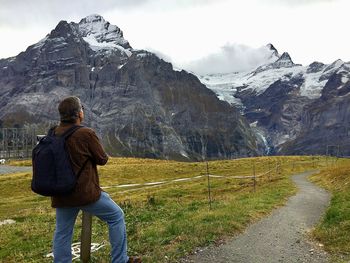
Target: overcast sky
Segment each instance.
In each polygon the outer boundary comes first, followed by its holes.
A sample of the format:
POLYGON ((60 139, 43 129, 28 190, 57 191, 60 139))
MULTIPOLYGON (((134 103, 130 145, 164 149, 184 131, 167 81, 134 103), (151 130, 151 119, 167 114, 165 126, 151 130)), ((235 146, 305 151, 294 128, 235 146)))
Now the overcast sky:
POLYGON ((259 63, 266 44, 271 43, 281 52, 288 51, 295 63, 307 65, 314 61, 330 63, 339 58, 345 61, 350 61, 349 13, 350 7, 350 0, 123 0, 101 0, 97 1, 77 0, 0 0, 0 58, 14 56, 44 37, 62 20, 79 22, 81 18, 94 13, 102 15, 107 21, 120 27, 133 48, 155 51, 179 67, 186 67, 190 65, 201 68, 202 72, 209 68, 215 71, 226 71, 244 69, 259 63))

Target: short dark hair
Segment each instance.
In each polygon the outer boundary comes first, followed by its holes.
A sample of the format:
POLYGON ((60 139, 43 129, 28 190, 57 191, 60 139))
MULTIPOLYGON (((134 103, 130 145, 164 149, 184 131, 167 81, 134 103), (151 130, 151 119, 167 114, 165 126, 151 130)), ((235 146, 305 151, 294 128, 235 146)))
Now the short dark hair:
POLYGON ((61 122, 68 123, 74 123, 79 117, 79 113, 82 109, 82 106, 79 98, 74 96, 72 96, 64 99, 59 103, 58 108, 59 113, 61 122))

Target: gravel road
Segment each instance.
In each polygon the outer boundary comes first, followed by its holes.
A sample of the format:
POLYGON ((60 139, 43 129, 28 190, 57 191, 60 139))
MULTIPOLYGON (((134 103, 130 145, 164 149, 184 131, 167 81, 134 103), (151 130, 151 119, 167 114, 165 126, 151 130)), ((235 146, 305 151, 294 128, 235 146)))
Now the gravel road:
POLYGON ((28 172, 32 171, 32 167, 28 167, 12 166, 4 165, 0 165, 0 175, 5 174, 7 174, 19 172, 28 172))
POLYGON ((307 237, 307 233, 320 219, 329 203, 330 195, 324 190, 307 181, 307 177, 311 172, 296 175, 292 177, 298 188, 298 193, 289 199, 287 203, 284 207, 274 210, 271 215, 250 226, 240 235, 220 246, 213 246, 200 250, 194 255, 184 260, 184 262, 199 262, 204 263, 208 262, 213 263, 222 262, 251 263, 267 263, 284 262, 288 263, 301 262, 315 262, 319 263, 328 262, 328 255, 321 249, 320 244, 314 244, 309 241, 307 237))

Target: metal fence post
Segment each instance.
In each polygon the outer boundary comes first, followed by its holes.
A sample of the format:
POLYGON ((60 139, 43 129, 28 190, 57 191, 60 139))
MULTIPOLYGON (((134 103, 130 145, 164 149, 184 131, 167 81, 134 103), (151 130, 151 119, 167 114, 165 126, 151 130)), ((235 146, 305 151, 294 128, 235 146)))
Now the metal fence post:
POLYGON ((83 211, 82 214, 82 221, 81 240, 81 246, 80 250, 81 250, 80 258, 83 263, 87 263, 90 259, 91 251, 91 244, 92 224, 92 215, 89 213, 83 211))

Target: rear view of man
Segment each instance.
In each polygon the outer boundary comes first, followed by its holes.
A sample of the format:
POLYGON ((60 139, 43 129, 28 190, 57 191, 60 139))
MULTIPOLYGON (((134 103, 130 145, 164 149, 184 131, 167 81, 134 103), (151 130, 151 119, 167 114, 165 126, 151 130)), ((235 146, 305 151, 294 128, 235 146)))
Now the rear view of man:
MULTIPOLYGON (((111 246, 111 257, 113 263, 121 263, 142 262, 139 258, 127 257, 127 245, 126 230, 123 211, 110 197, 107 193, 102 191, 99 185, 99 179, 96 165, 106 165, 108 158, 96 134, 92 129, 85 127, 81 127, 66 139, 66 146, 70 157, 72 168, 79 177, 76 186, 72 192, 65 195, 52 197, 52 207, 56 208, 56 226, 53 243, 54 263, 66 263, 72 261, 71 246, 74 225, 78 214, 80 210, 88 212, 96 216, 108 224, 109 232, 109 238, 111 246)), ((61 122, 54 130, 55 136, 59 136, 72 127, 81 124, 84 118, 84 112, 79 98, 75 97, 68 97, 60 102, 58 108, 61 122)))

